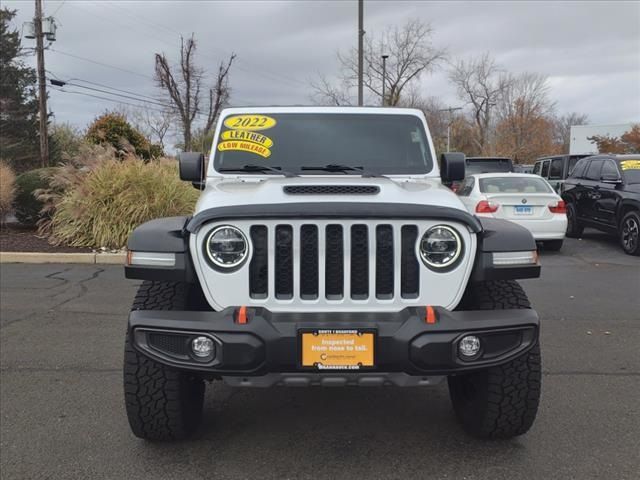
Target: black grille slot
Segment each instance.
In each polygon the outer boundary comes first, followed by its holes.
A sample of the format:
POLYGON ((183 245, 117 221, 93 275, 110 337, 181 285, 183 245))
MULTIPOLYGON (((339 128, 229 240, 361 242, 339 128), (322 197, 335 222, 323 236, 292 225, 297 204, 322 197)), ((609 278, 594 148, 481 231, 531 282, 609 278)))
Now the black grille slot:
POLYGON ((318 279, 319 267, 318 238, 318 228, 314 225, 302 225, 300 232, 300 294, 302 299, 308 300, 317 299, 319 287, 318 279))
POLYGON ((365 225, 354 225, 351 229, 351 298, 360 300, 369 298, 369 258, 368 235, 368 227, 365 225))
POLYGON ((378 186, 370 185, 291 185, 283 187, 284 192, 288 194, 301 195, 374 195, 379 193, 380 189, 378 186))
POLYGON ((418 231, 417 227, 412 225, 404 225, 401 231, 401 239, 402 243, 401 250, 401 292, 402 298, 417 298, 419 295, 419 264, 415 252, 415 247, 417 239, 418 231))
POLYGON ((250 266, 249 284, 251 297, 260 299, 268 297, 268 245, 267 226, 251 226, 250 233, 253 249, 253 254, 250 266))
POLYGON ((290 299, 293 295, 293 232, 291 226, 281 225, 277 225, 275 233, 275 290, 276 298, 281 299, 290 299))
POLYGON ((380 299, 389 299, 393 298, 394 290, 394 257, 393 234, 393 229, 391 225, 378 225, 376 229, 376 297, 380 299))
POLYGON ((325 290, 327 299, 340 299, 343 297, 344 285, 344 270, 343 257, 344 253, 343 238, 343 230, 341 225, 329 225, 326 227, 325 264, 325 290))
POLYGON ((184 335, 167 334, 159 333, 148 333, 147 337, 149 346, 164 353, 173 355, 182 356, 189 356, 189 348, 187 344, 188 336, 184 335))

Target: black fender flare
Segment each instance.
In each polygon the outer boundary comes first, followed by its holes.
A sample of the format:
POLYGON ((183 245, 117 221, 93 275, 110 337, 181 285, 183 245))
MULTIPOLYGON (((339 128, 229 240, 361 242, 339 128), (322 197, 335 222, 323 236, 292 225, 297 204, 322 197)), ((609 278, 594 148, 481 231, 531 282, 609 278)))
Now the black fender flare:
POLYGON ((155 219, 142 224, 135 228, 128 238, 127 248, 129 252, 170 253, 175 254, 175 265, 171 266, 135 265, 130 264, 129 258, 125 267, 125 278, 159 281, 180 281, 194 283, 196 278, 189 250, 189 234, 185 227, 190 218, 186 216, 177 216, 155 219))
POLYGON ((539 278, 541 268, 539 264, 531 265, 502 266, 498 267, 493 265, 493 252, 500 252, 537 251, 536 243, 530 231, 515 223, 501 219, 478 217, 483 229, 478 235, 478 243, 475 261, 470 280, 474 282, 493 280, 504 280, 534 278, 539 278))

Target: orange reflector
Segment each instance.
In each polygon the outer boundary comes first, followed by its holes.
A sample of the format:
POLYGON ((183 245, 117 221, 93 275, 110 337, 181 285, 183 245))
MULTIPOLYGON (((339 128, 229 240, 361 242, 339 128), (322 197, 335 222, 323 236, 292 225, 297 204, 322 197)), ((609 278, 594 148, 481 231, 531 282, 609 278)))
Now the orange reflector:
POLYGON ((436 320, 436 315, 435 311, 432 306, 427 306, 426 309, 426 313, 425 320, 427 324, 435 324, 437 319, 436 320))
POLYGON ((127 251, 127 255, 126 262, 127 265, 131 265, 132 259, 132 251, 127 251))
POLYGON ((236 317, 236 323, 241 324, 246 324, 248 323, 247 310, 246 306, 242 306, 237 310, 236 317))

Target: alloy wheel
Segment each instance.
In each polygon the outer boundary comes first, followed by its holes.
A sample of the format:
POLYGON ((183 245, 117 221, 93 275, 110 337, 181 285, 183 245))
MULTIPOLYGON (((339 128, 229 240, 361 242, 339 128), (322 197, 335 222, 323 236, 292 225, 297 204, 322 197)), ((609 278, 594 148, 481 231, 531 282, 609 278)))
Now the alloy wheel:
POLYGON ((634 251, 636 248, 638 243, 640 232, 640 227, 637 222, 635 218, 632 217, 625 220, 622 231, 622 240, 623 246, 626 251, 634 251))

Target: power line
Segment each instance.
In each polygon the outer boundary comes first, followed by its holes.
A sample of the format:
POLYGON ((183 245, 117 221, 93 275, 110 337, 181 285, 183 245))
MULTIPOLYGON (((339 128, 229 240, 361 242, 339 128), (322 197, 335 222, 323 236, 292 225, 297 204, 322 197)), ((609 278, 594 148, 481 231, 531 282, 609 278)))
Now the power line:
POLYGON ((62 7, 65 4, 66 0, 63 0, 53 13, 49 16, 55 16, 55 15, 62 7))
MULTIPOLYGON (((107 97, 105 97, 88 93, 69 90, 65 90, 61 88, 53 88, 53 90, 65 93, 70 93, 95 98, 112 102, 116 103, 130 106, 139 108, 143 105, 135 104, 107 97)), ((163 110, 151 107, 146 107, 150 110, 159 112, 163 112, 163 110)))
MULTIPOLYGON (((126 95, 124 94, 111 92, 107 90, 96 88, 75 83, 69 81, 67 82, 59 82, 65 84, 61 86, 65 86, 67 85, 85 89, 114 96, 116 96, 124 98, 143 102, 166 108, 176 108, 169 104, 162 103, 156 100, 151 101, 140 98, 138 94, 126 95)), ((113 87, 105 87, 110 89, 113 87)))
MULTIPOLYGON (((254 62, 250 62, 241 58, 236 59, 236 68, 254 75, 257 73, 272 80, 289 82, 290 84, 307 85, 305 82, 283 74, 266 69, 260 65, 258 65, 254 62), (238 62, 249 65, 251 68, 244 67, 237 65, 238 62)), ((184 35, 175 29, 166 25, 151 21, 137 14, 130 9, 125 8, 121 5, 116 5, 110 2, 102 2, 101 6, 110 6, 124 12, 129 16, 137 18, 142 22, 150 26, 155 26, 180 36, 184 35)), ((230 52, 217 47, 210 47, 220 52, 226 56, 230 55, 230 52)), ((155 37, 164 43, 173 47, 174 45, 169 42, 167 42, 165 38, 155 37)), ((214 60, 213 56, 207 56, 211 59, 214 60)))
POLYGON ((154 80, 154 78, 148 75, 143 74, 130 70, 125 69, 114 65, 108 64, 91 59, 77 55, 51 48, 48 50, 59 54, 78 59, 99 65, 105 67, 110 68, 142 77, 147 79, 154 80))

